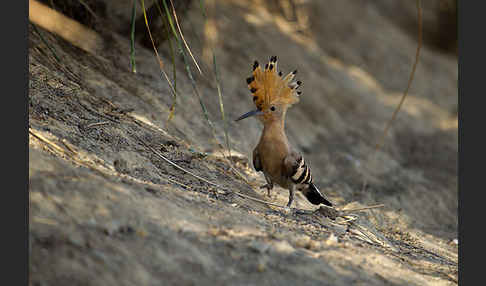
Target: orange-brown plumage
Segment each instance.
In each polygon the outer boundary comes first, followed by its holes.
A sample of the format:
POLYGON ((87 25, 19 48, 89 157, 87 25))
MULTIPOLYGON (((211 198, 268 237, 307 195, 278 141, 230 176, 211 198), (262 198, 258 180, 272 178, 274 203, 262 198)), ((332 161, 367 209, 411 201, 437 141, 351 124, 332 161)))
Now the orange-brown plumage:
POLYGON ((305 163, 303 157, 290 146, 285 133, 285 117, 288 107, 298 102, 300 91, 295 90, 301 85, 300 81, 292 82, 297 71, 294 71, 283 77, 281 72, 277 72, 277 57, 272 56, 263 71, 256 60, 254 64, 252 76, 246 80, 253 97, 254 102, 257 109, 240 116, 237 121, 254 115, 263 123, 264 127, 260 140, 253 152, 253 164, 256 170, 264 173, 267 183, 264 187, 270 191, 275 183, 289 190, 289 200, 286 207, 290 207, 294 197, 294 193, 296 189, 302 192, 310 202, 316 205, 322 203, 332 207, 332 204, 324 197, 313 183, 310 169, 305 163))
POLYGON ((273 105, 286 105, 287 107, 299 101, 299 97, 296 89, 299 85, 300 82, 291 82, 295 75, 296 71, 290 73, 284 77, 278 74, 277 69, 277 62, 276 57, 271 57, 270 62, 266 64, 265 68, 263 72, 260 66, 256 60, 253 67, 254 69, 251 77, 247 79, 248 86, 252 94, 255 105, 259 110, 264 111, 268 109, 273 105))

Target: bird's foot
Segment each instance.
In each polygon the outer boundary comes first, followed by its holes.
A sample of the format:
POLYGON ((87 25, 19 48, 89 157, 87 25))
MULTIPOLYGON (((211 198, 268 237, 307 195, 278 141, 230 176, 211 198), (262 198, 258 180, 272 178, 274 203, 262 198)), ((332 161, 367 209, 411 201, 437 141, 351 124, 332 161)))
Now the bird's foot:
POLYGON ((265 189, 263 188, 271 189, 271 185, 270 184, 267 184, 260 186, 260 189, 265 189))
POLYGON ((292 216, 296 214, 298 210, 294 208, 292 208, 288 206, 287 206, 283 208, 282 211, 286 216, 292 216))
POLYGON ((265 184, 265 185, 260 186, 260 189, 262 189, 266 188, 267 190, 267 196, 270 197, 271 197, 271 190, 273 189, 273 185, 269 184, 265 184))
POLYGON ((301 209, 297 209, 295 212, 296 215, 313 215, 318 211, 307 210, 301 209))

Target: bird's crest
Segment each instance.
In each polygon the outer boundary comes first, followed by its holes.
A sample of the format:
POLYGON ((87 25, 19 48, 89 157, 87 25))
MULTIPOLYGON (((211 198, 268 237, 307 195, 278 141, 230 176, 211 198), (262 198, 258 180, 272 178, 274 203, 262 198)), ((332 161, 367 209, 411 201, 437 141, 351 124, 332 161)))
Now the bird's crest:
POLYGON ((297 72, 296 70, 283 77, 281 72, 277 71, 277 56, 272 56, 263 71, 258 62, 256 60, 253 65, 253 71, 252 76, 246 79, 249 88, 252 93, 254 103, 259 110, 264 110, 275 104, 279 104, 291 105, 297 103, 299 100, 299 96, 301 92, 295 90, 301 85, 300 81, 293 82, 292 80, 297 72))

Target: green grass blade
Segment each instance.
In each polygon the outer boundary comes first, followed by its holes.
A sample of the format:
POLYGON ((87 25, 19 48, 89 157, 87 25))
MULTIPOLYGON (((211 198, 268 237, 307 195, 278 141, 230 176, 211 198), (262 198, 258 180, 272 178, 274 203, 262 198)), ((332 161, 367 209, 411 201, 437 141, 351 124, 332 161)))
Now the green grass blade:
POLYGON ((202 14, 205 19, 207 18, 207 16, 205 10, 204 0, 200 0, 199 2, 200 6, 200 9, 202 14))
POLYGON ((186 72, 189 78, 195 95, 198 99, 205 119, 209 126, 213 136, 217 144, 221 148, 223 148, 222 145, 217 138, 214 126, 212 122, 209 117, 207 109, 203 101, 195 80, 191 71, 187 57, 187 56, 183 49, 181 40, 178 35, 175 28, 173 23, 171 14, 167 5, 164 0, 163 2, 164 8, 166 12, 167 18, 173 34, 176 40, 179 51, 183 57, 184 64, 186 72))
POLYGON ((229 143, 229 138, 227 130, 227 121, 225 120, 225 116, 223 100, 222 91, 220 84, 219 76, 217 67, 216 58, 214 51, 213 52, 213 66, 218 93, 221 114, 223 123, 223 127, 225 138, 226 148, 227 146, 229 157, 231 157, 231 151, 229 143))
POLYGON ((130 50, 130 61, 131 71, 136 74, 135 52, 135 28, 136 8, 136 4, 137 0, 133 0, 132 12, 131 19, 131 24, 130 43, 131 41, 130 50))
POLYGON ((149 34, 152 45, 157 59, 159 64, 159 67, 165 79, 168 83, 172 92, 174 98, 178 97, 177 96, 177 92, 171 82, 166 72, 165 73, 164 65, 160 57, 157 49, 154 42, 149 26, 145 8, 144 4, 144 0, 141 0, 141 2, 145 23, 146 27, 149 34))
MULTIPOLYGON (((167 34, 167 39, 169 43, 169 48, 172 61, 173 76, 173 80, 174 90, 177 91, 177 76, 175 60, 175 53, 172 41, 172 38, 170 33, 168 20, 164 17, 164 13, 162 11, 158 0, 154 0, 154 2, 159 12, 165 30, 167 34)), ((175 96, 171 105, 170 110, 170 112, 167 121, 169 123, 175 114, 175 108, 177 104, 177 96, 175 96)))

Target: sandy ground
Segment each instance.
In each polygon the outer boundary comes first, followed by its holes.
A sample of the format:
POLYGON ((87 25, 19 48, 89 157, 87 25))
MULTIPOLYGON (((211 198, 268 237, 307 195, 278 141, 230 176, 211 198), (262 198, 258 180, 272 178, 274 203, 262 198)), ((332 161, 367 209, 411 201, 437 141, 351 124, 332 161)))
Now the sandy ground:
MULTIPOLYGON (((406 85, 415 54, 414 8, 401 3, 394 7, 386 1, 302 1, 290 13, 282 1, 207 1, 207 18, 202 17, 197 0, 184 15, 182 26, 186 38, 202 69, 203 76, 191 67, 219 141, 224 142, 223 127, 212 66, 212 52, 216 55, 227 118, 233 119, 252 108, 251 97, 245 83, 255 59, 264 62, 272 55, 278 55, 280 69, 285 73, 298 68, 298 79, 303 81, 301 101, 288 111, 287 133, 292 144, 303 153, 312 168, 315 182, 341 210, 383 203, 386 207, 358 212, 332 220, 320 214, 286 214, 279 208, 241 197, 238 193, 281 205, 287 203, 288 191, 275 188, 270 198, 258 186, 264 183, 263 175, 252 170, 250 154, 257 142, 261 127, 255 119, 239 122, 227 121, 235 168, 245 177, 249 184, 236 175, 221 155, 185 71, 182 59, 176 58, 178 99, 174 119, 167 123, 172 97, 152 51, 136 45, 137 74, 129 73, 129 36, 120 32, 129 22, 131 1, 106 2, 105 28, 96 28, 106 40, 107 48, 100 55, 90 55, 41 29, 42 34, 63 61, 59 64, 33 28, 29 27, 29 108, 30 274, 31 285, 446 285, 457 285, 458 247, 452 242, 457 236, 457 57, 425 43, 410 94, 387 137, 384 149, 374 155, 373 150, 406 85), (192 173, 220 186, 216 187, 171 165, 165 158, 192 173), (365 191, 361 188, 364 178, 369 183, 365 191), (393 17, 394 11, 402 11, 401 17, 393 17)), ((170 50, 166 41, 158 50, 172 78, 170 50)), ((294 207, 306 210, 317 209, 298 193, 294 207)), ((433 5, 424 6, 424 23, 434 21, 433 5)))

